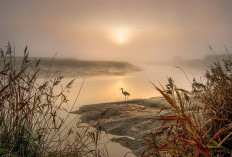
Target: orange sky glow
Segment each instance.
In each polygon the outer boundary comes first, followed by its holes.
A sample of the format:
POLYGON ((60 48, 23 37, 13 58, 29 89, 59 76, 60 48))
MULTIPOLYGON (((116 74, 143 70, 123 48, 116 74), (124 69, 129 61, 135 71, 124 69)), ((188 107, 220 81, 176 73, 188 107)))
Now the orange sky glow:
POLYGON ((0 44, 1 48, 5 46, 8 41, 15 42, 18 49, 22 49, 28 43, 32 56, 51 57, 58 51, 58 57, 67 57, 80 59, 97 60, 112 60, 135 61, 143 61, 141 62, 169 59, 178 56, 185 58, 199 58, 209 54, 207 44, 211 45, 221 53, 224 45, 231 46, 232 24, 232 1, 228 0, 124 0, 57 0, 33 0, 23 0, 19 1, 13 0, 2 0, 0 3, 0 18, 1 22, 0 29, 0 44))

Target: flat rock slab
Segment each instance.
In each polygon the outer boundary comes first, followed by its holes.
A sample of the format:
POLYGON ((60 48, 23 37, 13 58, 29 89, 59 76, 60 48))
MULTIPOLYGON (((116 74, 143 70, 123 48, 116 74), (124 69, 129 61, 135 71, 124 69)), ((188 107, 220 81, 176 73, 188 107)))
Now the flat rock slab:
POLYGON ((147 134, 161 123, 157 120, 157 116, 166 115, 170 113, 169 107, 165 101, 163 97, 155 97, 148 99, 140 99, 128 101, 114 102, 88 105, 81 107, 78 111, 72 112, 80 115, 82 122, 88 123, 94 127, 100 127, 104 131, 111 134, 121 136, 120 138, 115 138, 111 140, 117 142, 122 145, 131 149, 134 154, 138 156, 145 144, 143 138, 147 134), (128 138, 128 136, 131 137, 133 138, 128 138))

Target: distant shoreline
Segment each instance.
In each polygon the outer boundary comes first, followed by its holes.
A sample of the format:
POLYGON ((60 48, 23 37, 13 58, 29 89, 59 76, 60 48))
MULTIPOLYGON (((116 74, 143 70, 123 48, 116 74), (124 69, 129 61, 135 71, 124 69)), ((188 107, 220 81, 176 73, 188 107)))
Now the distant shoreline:
MULTIPOLYGON (((53 58, 41 58, 40 64, 40 70, 38 76, 42 78, 46 76, 47 72, 50 71, 49 73, 55 74, 56 73, 62 76, 67 77, 89 76, 102 76, 107 75, 105 76, 114 75, 124 75, 128 73, 141 71, 142 69, 139 67, 131 64, 127 62, 113 61, 99 61, 79 60, 63 58, 55 58, 53 61, 53 58)), ((16 57, 16 65, 20 65, 22 63, 23 59, 22 57, 16 57)), ((31 57, 33 58, 29 58, 29 60, 36 62, 36 61, 40 59, 40 58, 35 57, 31 57)), ((0 61, 0 65, 4 64, 0 61)))

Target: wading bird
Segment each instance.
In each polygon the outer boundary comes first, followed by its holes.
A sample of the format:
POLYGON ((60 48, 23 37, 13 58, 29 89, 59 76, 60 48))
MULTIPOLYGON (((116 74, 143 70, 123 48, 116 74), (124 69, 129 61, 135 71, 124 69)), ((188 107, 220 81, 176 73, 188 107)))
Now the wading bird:
POLYGON ((122 89, 122 93, 125 97, 125 101, 126 101, 126 97, 128 101, 128 97, 131 95, 127 92, 125 91, 123 91, 123 88, 120 88, 121 91, 122 89))

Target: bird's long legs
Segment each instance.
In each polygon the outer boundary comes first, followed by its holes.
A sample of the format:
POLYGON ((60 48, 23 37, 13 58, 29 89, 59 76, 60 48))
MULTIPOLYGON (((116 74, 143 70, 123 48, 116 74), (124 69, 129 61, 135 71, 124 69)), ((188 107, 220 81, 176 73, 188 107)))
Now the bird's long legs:
POLYGON ((129 101, 129 95, 127 96, 125 96, 125 101, 129 101))
POLYGON ((127 96, 125 96, 125 101, 129 101, 129 95, 127 96))

